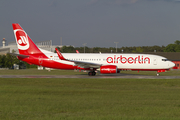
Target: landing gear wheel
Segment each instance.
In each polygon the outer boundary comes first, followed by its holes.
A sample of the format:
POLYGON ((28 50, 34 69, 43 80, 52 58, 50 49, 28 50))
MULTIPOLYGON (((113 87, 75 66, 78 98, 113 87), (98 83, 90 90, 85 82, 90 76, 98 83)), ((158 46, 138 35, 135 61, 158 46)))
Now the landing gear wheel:
POLYGON ((97 73, 93 71, 92 74, 92 76, 95 76, 96 74, 97 73))
POLYGON ((91 76, 92 74, 92 72, 88 72, 88 75, 91 76))
POLYGON ((93 72, 88 72, 88 75, 91 76, 95 76, 96 74, 96 72, 92 71, 93 72))

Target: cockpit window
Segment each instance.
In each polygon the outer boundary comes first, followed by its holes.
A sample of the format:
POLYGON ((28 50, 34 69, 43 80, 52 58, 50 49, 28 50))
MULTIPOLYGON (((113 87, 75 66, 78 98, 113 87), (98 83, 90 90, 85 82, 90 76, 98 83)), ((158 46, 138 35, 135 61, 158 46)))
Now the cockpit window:
POLYGON ((162 59, 162 61, 170 61, 167 59, 162 59))

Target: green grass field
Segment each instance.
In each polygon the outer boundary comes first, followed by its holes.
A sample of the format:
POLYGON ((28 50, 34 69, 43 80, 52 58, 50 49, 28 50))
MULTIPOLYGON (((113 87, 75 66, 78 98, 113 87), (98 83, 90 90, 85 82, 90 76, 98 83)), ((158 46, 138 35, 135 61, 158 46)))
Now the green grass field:
POLYGON ((0 119, 3 120, 180 120, 180 79, 165 79, 167 80, 159 79, 74 79, 66 78, 68 79, 46 78, 0 78, 0 119))

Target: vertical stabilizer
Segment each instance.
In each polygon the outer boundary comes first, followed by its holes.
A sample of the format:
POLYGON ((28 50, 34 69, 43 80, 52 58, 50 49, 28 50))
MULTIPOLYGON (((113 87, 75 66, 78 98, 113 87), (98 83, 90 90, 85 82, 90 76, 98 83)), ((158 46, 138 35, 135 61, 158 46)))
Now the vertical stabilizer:
POLYGON ((13 28, 15 37, 17 45, 19 52, 19 54, 26 55, 35 55, 42 54, 44 55, 35 44, 27 34, 22 28, 19 24, 15 23, 12 24, 13 28))

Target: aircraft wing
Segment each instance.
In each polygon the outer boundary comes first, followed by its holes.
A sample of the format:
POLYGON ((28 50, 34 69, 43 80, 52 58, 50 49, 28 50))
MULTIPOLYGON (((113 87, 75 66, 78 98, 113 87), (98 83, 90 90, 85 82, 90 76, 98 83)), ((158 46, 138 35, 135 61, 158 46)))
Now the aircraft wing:
POLYGON ((55 49, 58 55, 59 59, 67 61, 74 62, 75 64, 76 65, 83 68, 89 68, 90 67, 95 68, 99 68, 99 67, 103 65, 101 64, 94 63, 88 62, 78 61, 65 59, 61 53, 56 47, 55 49))
POLYGON ((71 61, 73 62, 80 67, 85 68, 89 68, 90 67, 94 68, 98 68, 103 65, 101 64, 92 63, 88 62, 76 61, 71 61))

